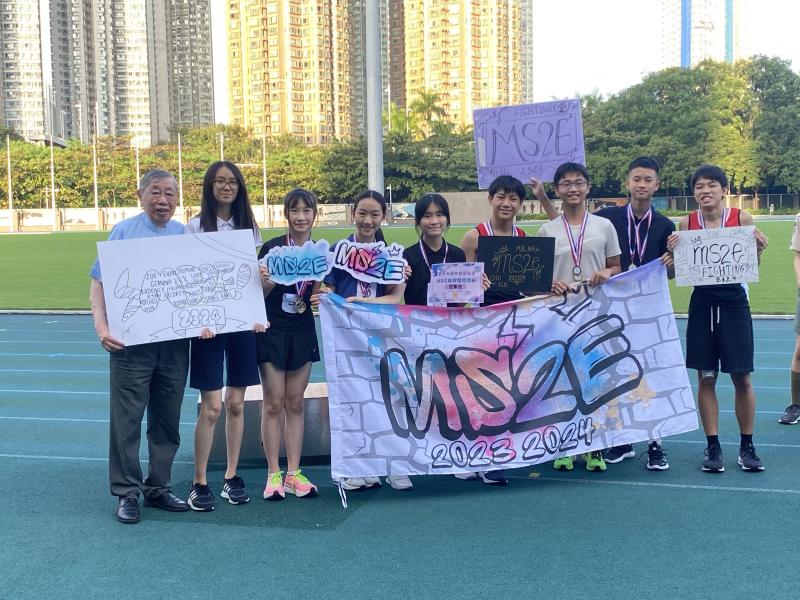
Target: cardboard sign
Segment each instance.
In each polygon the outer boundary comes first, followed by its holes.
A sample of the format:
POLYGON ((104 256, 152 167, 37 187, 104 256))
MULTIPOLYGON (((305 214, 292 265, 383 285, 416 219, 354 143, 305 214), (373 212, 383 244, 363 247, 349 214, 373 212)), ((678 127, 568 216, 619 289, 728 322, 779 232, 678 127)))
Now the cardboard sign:
POLYGON ((383 242, 361 243, 345 239, 337 242, 333 252, 333 266, 347 272, 359 281, 389 285, 401 283, 405 280, 404 271, 407 262, 403 256, 404 247, 394 242, 388 246, 383 242))
POLYGON ((683 231, 678 232, 680 240, 674 251, 674 259, 676 282, 677 286, 697 286, 757 282, 759 278, 757 248, 753 226, 743 226, 683 231))
POLYGON ((552 285, 554 264, 555 238, 540 237, 482 236, 478 239, 477 260, 484 263, 484 270, 492 284, 492 289, 499 291, 517 292, 528 295, 540 292, 550 292, 552 285))
POLYGON ((259 262, 268 268, 271 280, 282 285, 290 285, 304 281, 321 281, 333 269, 333 258, 330 252, 330 246, 328 241, 323 239, 316 242, 307 241, 301 246, 280 246, 272 248, 259 262))
POLYGON ((544 181, 552 181, 555 170, 565 162, 577 162, 585 165, 585 154, 580 102, 579 98, 549 102, 475 110, 473 114, 477 172, 479 187, 485 190, 498 175, 512 175, 526 184, 533 175, 544 181))
POLYGON ((262 287, 254 248, 252 230, 230 231, 97 242, 109 328, 112 336, 130 346, 146 343, 199 336, 205 327, 219 333, 250 330, 255 323, 267 323, 262 287))

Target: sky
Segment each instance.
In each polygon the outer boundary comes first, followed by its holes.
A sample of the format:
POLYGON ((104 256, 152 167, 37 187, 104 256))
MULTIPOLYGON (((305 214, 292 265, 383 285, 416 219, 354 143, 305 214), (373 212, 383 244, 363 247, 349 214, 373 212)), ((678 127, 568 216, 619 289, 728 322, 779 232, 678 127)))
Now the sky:
MULTIPOLYGON (((660 0, 534 0, 534 33, 536 40, 534 60, 534 101, 573 97, 595 91, 607 96, 637 83, 648 73, 657 69, 660 40, 660 0)), ((796 31, 800 21, 800 3, 793 0, 738 0, 743 6, 745 36, 740 43, 747 55, 757 53, 791 60, 793 69, 800 73, 800 42, 796 31)), ((215 114, 217 122, 228 123, 227 53, 225 0, 211 0, 214 61, 215 114)))

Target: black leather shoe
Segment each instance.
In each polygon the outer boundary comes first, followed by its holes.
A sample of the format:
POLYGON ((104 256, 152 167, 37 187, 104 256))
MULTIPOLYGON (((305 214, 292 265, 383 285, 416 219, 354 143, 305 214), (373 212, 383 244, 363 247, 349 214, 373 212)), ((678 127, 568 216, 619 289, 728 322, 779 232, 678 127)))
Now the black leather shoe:
POLYGON ((184 512, 189 510, 189 507, 187 503, 170 492, 166 492, 158 496, 150 498, 145 497, 144 502, 144 507, 152 507, 174 512, 184 512))
POLYGON ((138 499, 134 496, 128 496, 119 498, 118 508, 116 514, 118 519, 121 523, 128 524, 134 524, 140 522, 140 511, 138 503, 138 499))

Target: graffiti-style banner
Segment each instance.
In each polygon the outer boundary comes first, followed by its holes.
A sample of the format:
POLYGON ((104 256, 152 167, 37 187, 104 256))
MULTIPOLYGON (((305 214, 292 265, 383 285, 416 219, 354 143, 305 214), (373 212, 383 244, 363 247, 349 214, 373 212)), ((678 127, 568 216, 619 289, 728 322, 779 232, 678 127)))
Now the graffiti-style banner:
POLYGON ((697 416, 672 309, 664 266, 658 261, 616 277, 599 287, 581 286, 566 294, 479 308, 438 308, 348 303, 331 293, 320 304, 326 373, 330 401, 332 470, 333 477, 449 473, 489 470, 535 464, 582 452, 684 433, 698 428, 697 416))
POLYGON ((387 284, 389 285, 404 282, 404 269, 407 263, 403 256, 404 247, 396 243, 387 246, 384 242, 361 243, 345 239, 338 242, 334 248, 333 257, 333 266, 344 270, 358 280, 371 283, 387 284))
POLYGON ((272 248, 266 256, 258 262, 268 267, 271 280, 282 285, 289 285, 304 281, 322 281, 327 274, 332 270, 333 262, 328 241, 323 239, 316 242, 306 241, 302 246, 281 246, 272 248))

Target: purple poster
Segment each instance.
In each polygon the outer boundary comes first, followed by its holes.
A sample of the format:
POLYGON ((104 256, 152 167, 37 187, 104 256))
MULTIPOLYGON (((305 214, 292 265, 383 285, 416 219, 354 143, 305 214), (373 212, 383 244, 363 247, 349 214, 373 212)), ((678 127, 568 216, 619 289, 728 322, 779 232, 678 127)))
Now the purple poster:
POLYGON ((526 184, 533 175, 544 181, 552 181, 552 177, 558 165, 569 161, 585 164, 585 155, 580 104, 579 98, 540 103, 475 110, 473 114, 477 171, 479 188, 486 189, 494 178, 500 175, 513 175, 526 184))

